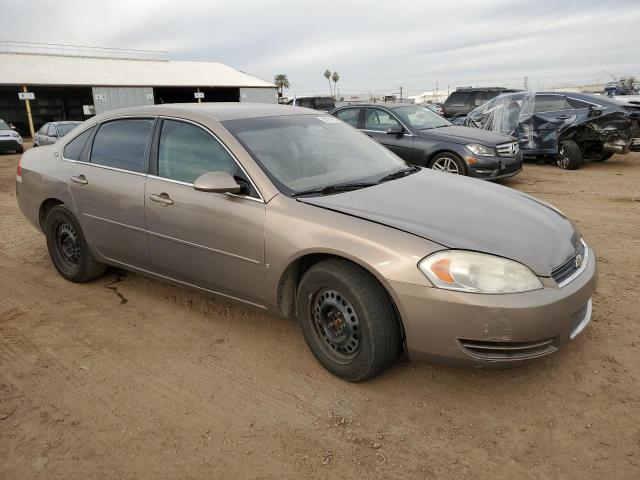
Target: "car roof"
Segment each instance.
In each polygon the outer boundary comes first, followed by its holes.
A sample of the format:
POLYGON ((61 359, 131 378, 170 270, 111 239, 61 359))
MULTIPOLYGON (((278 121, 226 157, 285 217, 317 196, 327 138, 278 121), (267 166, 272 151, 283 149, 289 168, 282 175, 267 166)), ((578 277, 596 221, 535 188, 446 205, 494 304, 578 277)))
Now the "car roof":
POLYGON ((420 106, 420 104, 405 102, 401 103, 387 102, 380 102, 376 103, 372 102, 361 102, 345 105, 338 108, 335 110, 348 108, 367 107, 377 107, 386 108, 391 110, 402 107, 416 106, 420 106))
POLYGON ((453 93, 457 92, 461 92, 494 91, 518 92, 522 90, 513 88, 501 87, 461 87, 456 89, 453 93))
POLYGON ((175 115, 180 112, 204 114, 218 121, 252 118, 308 114, 321 115, 325 112, 301 107, 287 105, 260 103, 214 102, 205 102, 201 103, 187 103, 165 104, 137 107, 133 107, 113 110, 99 116, 98 121, 125 115, 175 115))

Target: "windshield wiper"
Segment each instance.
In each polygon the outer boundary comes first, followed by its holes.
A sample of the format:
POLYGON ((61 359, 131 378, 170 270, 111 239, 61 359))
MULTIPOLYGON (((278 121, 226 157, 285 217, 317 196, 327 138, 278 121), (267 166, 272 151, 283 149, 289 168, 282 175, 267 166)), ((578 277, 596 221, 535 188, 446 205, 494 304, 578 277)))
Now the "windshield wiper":
POLYGON ((416 172, 420 170, 420 167, 414 166, 408 168, 402 169, 395 172, 389 174, 383 177, 379 181, 380 183, 392 180, 406 176, 416 172))
POLYGON ((325 195, 327 194, 338 193, 367 187, 372 186, 377 184, 377 182, 369 182, 367 183, 362 182, 358 183, 347 183, 332 185, 296 192, 292 194, 293 197, 304 196, 302 195, 319 194, 325 195))

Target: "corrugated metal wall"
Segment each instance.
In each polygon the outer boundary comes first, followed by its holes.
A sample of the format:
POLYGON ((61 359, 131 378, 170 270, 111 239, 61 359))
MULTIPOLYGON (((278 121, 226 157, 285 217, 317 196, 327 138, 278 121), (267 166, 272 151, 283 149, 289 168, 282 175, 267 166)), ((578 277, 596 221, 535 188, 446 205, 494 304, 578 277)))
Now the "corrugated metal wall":
POLYGON ((240 88, 240 102, 268 103, 278 103, 277 94, 277 88, 258 88, 254 87, 252 88, 240 88))
POLYGON ((97 114, 120 108, 149 105, 154 105, 154 100, 153 89, 149 87, 140 88, 132 87, 93 87, 92 89, 96 115, 97 114))

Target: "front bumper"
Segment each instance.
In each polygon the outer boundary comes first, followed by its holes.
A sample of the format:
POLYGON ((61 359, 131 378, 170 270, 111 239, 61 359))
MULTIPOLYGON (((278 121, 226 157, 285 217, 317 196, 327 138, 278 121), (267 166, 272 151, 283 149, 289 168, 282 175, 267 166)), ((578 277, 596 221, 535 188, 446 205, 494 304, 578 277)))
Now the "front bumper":
POLYGON ((472 164, 467 160, 469 176, 482 179, 493 180, 503 179, 517 175, 522 169, 522 153, 518 152, 514 157, 490 156, 483 156, 469 155, 466 157, 472 157, 476 162, 472 164))
POLYGON ((0 151, 13 151, 21 148, 22 144, 23 144, 21 140, 17 138, 13 137, 4 137, 0 139, 0 151))
POLYGON ((596 289, 597 277, 595 254, 590 250, 589 263, 583 272, 573 281, 561 288, 556 287, 552 279, 544 279, 545 288, 525 293, 494 295, 463 293, 399 282, 391 282, 403 321, 408 354, 413 360, 441 363, 454 366, 472 366, 516 364, 547 356, 559 350, 584 329, 591 319, 591 298, 596 289))

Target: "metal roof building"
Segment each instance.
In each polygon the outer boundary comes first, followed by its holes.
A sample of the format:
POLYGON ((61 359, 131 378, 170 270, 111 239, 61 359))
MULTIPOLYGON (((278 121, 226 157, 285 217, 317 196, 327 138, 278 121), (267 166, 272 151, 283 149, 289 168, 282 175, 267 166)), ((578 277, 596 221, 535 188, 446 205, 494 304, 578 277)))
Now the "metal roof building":
POLYGON ((34 130, 46 122, 62 120, 83 120, 94 114, 118 108, 166 103, 202 102, 217 101, 278 103, 277 89, 273 84, 221 63, 213 62, 171 61, 165 58, 167 52, 160 52, 75 46, 10 42, 0 42, 0 118, 15 125, 21 133, 29 135, 29 109, 34 130))

